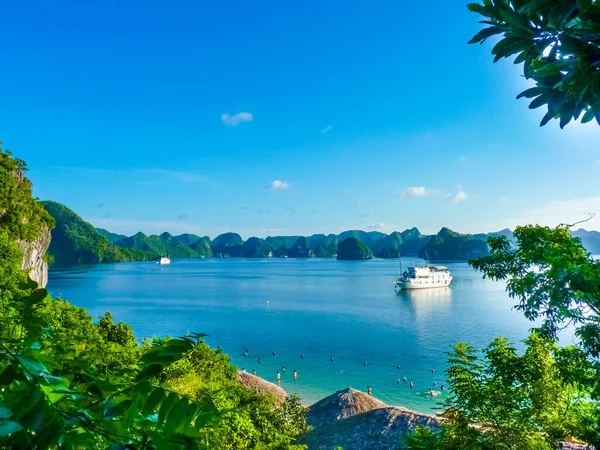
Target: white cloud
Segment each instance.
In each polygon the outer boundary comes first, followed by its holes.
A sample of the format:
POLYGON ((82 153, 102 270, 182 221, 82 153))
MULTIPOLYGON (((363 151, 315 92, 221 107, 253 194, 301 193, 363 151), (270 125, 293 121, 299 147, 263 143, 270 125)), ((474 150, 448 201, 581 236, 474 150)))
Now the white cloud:
POLYGON ((325 134, 326 133, 332 130, 332 126, 330 125, 327 126, 321 130, 321 133, 325 134))
POLYGON ((378 223, 374 223, 370 224, 366 227, 368 231, 369 230, 378 230, 385 229, 386 227, 385 223, 379 222, 378 223))
POLYGON ((467 160, 468 159, 467 156, 463 155, 459 157, 458 160, 459 162, 463 162, 467 160))
POLYGON ((236 126, 241 123, 246 122, 253 122, 253 114, 248 112, 240 112, 235 114, 231 115, 227 113, 223 114, 221 117, 222 122, 227 126, 236 126))
POLYGON ((416 187, 410 187, 406 189, 402 192, 402 196, 405 197, 421 197, 429 195, 435 192, 436 191, 432 189, 428 189, 422 186, 418 186, 416 187))
POLYGON ((458 203, 463 201, 470 197, 469 196, 465 191, 464 191, 460 188, 459 188, 457 193, 455 194, 449 193, 442 198, 443 200, 454 203, 458 203))
POLYGON ((271 185, 272 188, 275 189, 285 189, 289 188, 289 184, 283 181, 279 180, 274 180, 271 185))

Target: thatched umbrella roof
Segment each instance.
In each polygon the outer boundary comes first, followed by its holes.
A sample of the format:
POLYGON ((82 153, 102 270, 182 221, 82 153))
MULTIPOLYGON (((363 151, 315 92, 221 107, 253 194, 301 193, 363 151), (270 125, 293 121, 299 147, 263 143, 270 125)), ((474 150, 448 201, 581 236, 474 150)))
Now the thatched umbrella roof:
POLYGON ((298 439, 298 443, 307 445, 311 450, 330 449, 339 446, 345 449, 362 450, 375 450, 404 449, 403 437, 411 433, 417 425, 436 429, 439 424, 438 419, 434 416, 414 412, 398 407, 385 407, 376 409, 316 427, 298 439))
POLYGON ((280 387, 259 377, 244 371, 238 371, 237 379, 246 388, 255 390, 262 393, 272 394, 279 403, 284 403, 288 396, 287 392, 280 387))
POLYGON ((349 388, 335 392, 335 393, 319 401, 310 407, 307 417, 308 424, 314 427, 317 427, 330 424, 336 421, 350 417, 379 408, 383 408, 388 405, 367 394, 349 387, 349 388))

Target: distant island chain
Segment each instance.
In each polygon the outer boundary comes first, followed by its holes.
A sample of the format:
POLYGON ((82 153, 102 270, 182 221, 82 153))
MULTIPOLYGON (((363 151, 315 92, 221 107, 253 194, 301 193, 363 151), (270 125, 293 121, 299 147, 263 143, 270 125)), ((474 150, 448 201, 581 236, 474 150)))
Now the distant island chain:
MULTIPOLYGON (((272 236, 265 238, 251 237, 245 241, 239 234, 232 232, 224 233, 212 239, 192 234, 171 235, 167 232, 148 236, 141 232, 131 236, 117 234, 98 228, 85 221, 72 210, 57 202, 45 201, 43 206, 56 222, 52 235, 49 252, 55 264, 59 265, 154 260, 159 261, 163 258, 265 258, 269 257, 280 258, 336 258, 340 260, 366 260, 374 258, 419 257, 434 261, 449 260, 467 260, 489 255, 486 239, 491 236, 504 236, 511 240, 513 231, 506 229, 493 233, 461 234, 444 227, 436 235, 424 235, 416 228, 393 232, 389 234, 376 231, 349 230, 338 234, 316 234, 309 236, 272 236)), ((592 254, 600 253, 600 233, 581 229, 573 232, 592 254)))

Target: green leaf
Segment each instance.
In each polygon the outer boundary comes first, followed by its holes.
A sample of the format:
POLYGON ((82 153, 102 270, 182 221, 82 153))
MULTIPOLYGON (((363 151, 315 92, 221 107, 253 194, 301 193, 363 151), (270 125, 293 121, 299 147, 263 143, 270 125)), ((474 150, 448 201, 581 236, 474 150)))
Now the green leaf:
POLYGON ((152 378, 158 375, 162 372, 164 366, 162 364, 156 363, 157 364, 152 364, 143 368, 141 372, 137 375, 136 380, 138 381, 150 378, 152 378))
POLYGON ((19 286, 21 290, 33 290, 38 288, 38 284, 37 282, 33 280, 28 276, 26 281, 21 283, 19 286))
POLYGON ((14 357, 30 372, 38 376, 42 374, 47 374, 48 372, 45 366, 33 357, 28 356, 19 354, 14 357))
POLYGON ((472 4, 467 4, 467 8, 472 12, 478 13, 487 16, 489 15, 483 5, 476 3, 470 3, 472 4))
POLYGON ((0 419, 6 419, 11 417, 12 415, 12 413, 10 409, 4 406, 0 405, 0 419))
POLYGON ((529 109, 535 109, 547 103, 547 97, 544 93, 534 99, 529 105, 529 109))
POLYGON ((159 387, 154 390, 150 395, 146 401, 145 405, 143 406, 142 413, 143 416, 147 416, 155 412, 156 409, 159 405, 165 398, 165 390, 159 387))
POLYGON ((41 385, 41 388, 50 402, 54 404, 55 403, 62 398, 65 394, 61 392, 55 392, 58 390, 62 391, 67 390, 69 386, 65 383, 66 384, 61 384, 54 386, 45 385, 41 385))
POLYGON ((180 397, 174 393, 170 393, 167 397, 163 402, 159 410, 158 421, 162 425, 170 409, 180 397))
POLYGON ((13 421, 3 420, 4 421, 0 421, 0 437, 4 437, 19 431, 22 430, 22 426, 18 423, 13 421))
POLYGON ((582 123, 587 123, 594 119, 595 116, 593 108, 589 108, 585 114, 583 116, 581 120, 582 123))
POLYGON ((165 424, 168 432, 173 433, 177 430, 182 423, 187 414, 188 408, 188 402, 187 398, 183 397, 172 407, 168 413, 165 424))
POLYGON ((592 4, 592 0, 576 0, 577 7, 579 10, 580 11, 586 13, 589 8, 592 4))
POLYGON ((505 31, 504 29, 497 26, 492 26, 483 29, 476 34, 467 44, 472 44, 480 42, 482 43, 488 38, 494 35, 499 34, 505 31))
POLYGON ((530 98, 535 97, 547 91, 547 89, 546 88, 538 87, 535 87, 527 89, 519 94, 516 98, 519 99, 523 97, 528 98, 530 98))
POLYGON ((553 117, 554 119, 554 114, 552 111, 548 111, 543 118, 540 124, 540 127, 545 126, 553 117))
POLYGON ((48 295, 48 291, 45 289, 36 289, 28 296, 23 299, 26 305, 28 306, 32 306, 39 303, 45 299, 48 295))

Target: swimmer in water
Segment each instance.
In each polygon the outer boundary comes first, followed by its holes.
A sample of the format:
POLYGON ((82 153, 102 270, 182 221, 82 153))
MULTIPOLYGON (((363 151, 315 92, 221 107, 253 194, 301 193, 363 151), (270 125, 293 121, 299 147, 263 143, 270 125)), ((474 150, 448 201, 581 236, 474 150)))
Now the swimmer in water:
POLYGON ((254 368, 253 371, 253 375, 255 375, 256 377, 257 373, 255 369, 254 368))
POLYGON ((249 351, 248 347, 247 349, 246 347, 245 352, 248 353, 249 351))
POLYGON ((400 382, 400 378, 398 378, 397 381, 398 385, 400 382))
POLYGON ((433 396, 433 392, 431 388, 429 388, 428 396, 429 394, 429 396, 433 396))
POLYGON ((304 358, 304 355, 302 354, 299 356, 302 358, 304 358))
POLYGON ((414 387, 413 386, 413 382, 411 380, 410 382, 410 388, 414 387))
POLYGON ((444 385, 441 385, 441 391, 444 391, 444 385))
POLYGON ((278 370, 277 372, 277 381, 279 382, 281 378, 280 372, 278 370))
POLYGON ((261 358, 258 358, 257 362, 258 361, 259 364, 261 362, 261 358))
POLYGON ((403 382, 406 382, 407 380, 407 378, 405 377, 403 377, 403 382))
POLYGON ((333 362, 334 360, 334 359, 332 356, 330 359, 330 362, 333 362))
POLYGON ((400 369, 400 365, 398 365, 397 367, 398 371, 400 369))
POLYGON ((297 374, 296 370, 294 370, 293 375, 294 380, 298 379, 297 378, 297 374))
POLYGON ((368 387, 368 395, 371 395, 372 393, 371 387, 369 385, 368 387))
POLYGON ((367 364, 366 360, 364 363, 365 367, 367 364))
POLYGON ((435 380, 433 383, 434 386, 437 386, 437 382, 435 380))
POLYGON ((273 357, 276 353, 274 350, 272 353, 273 357))

